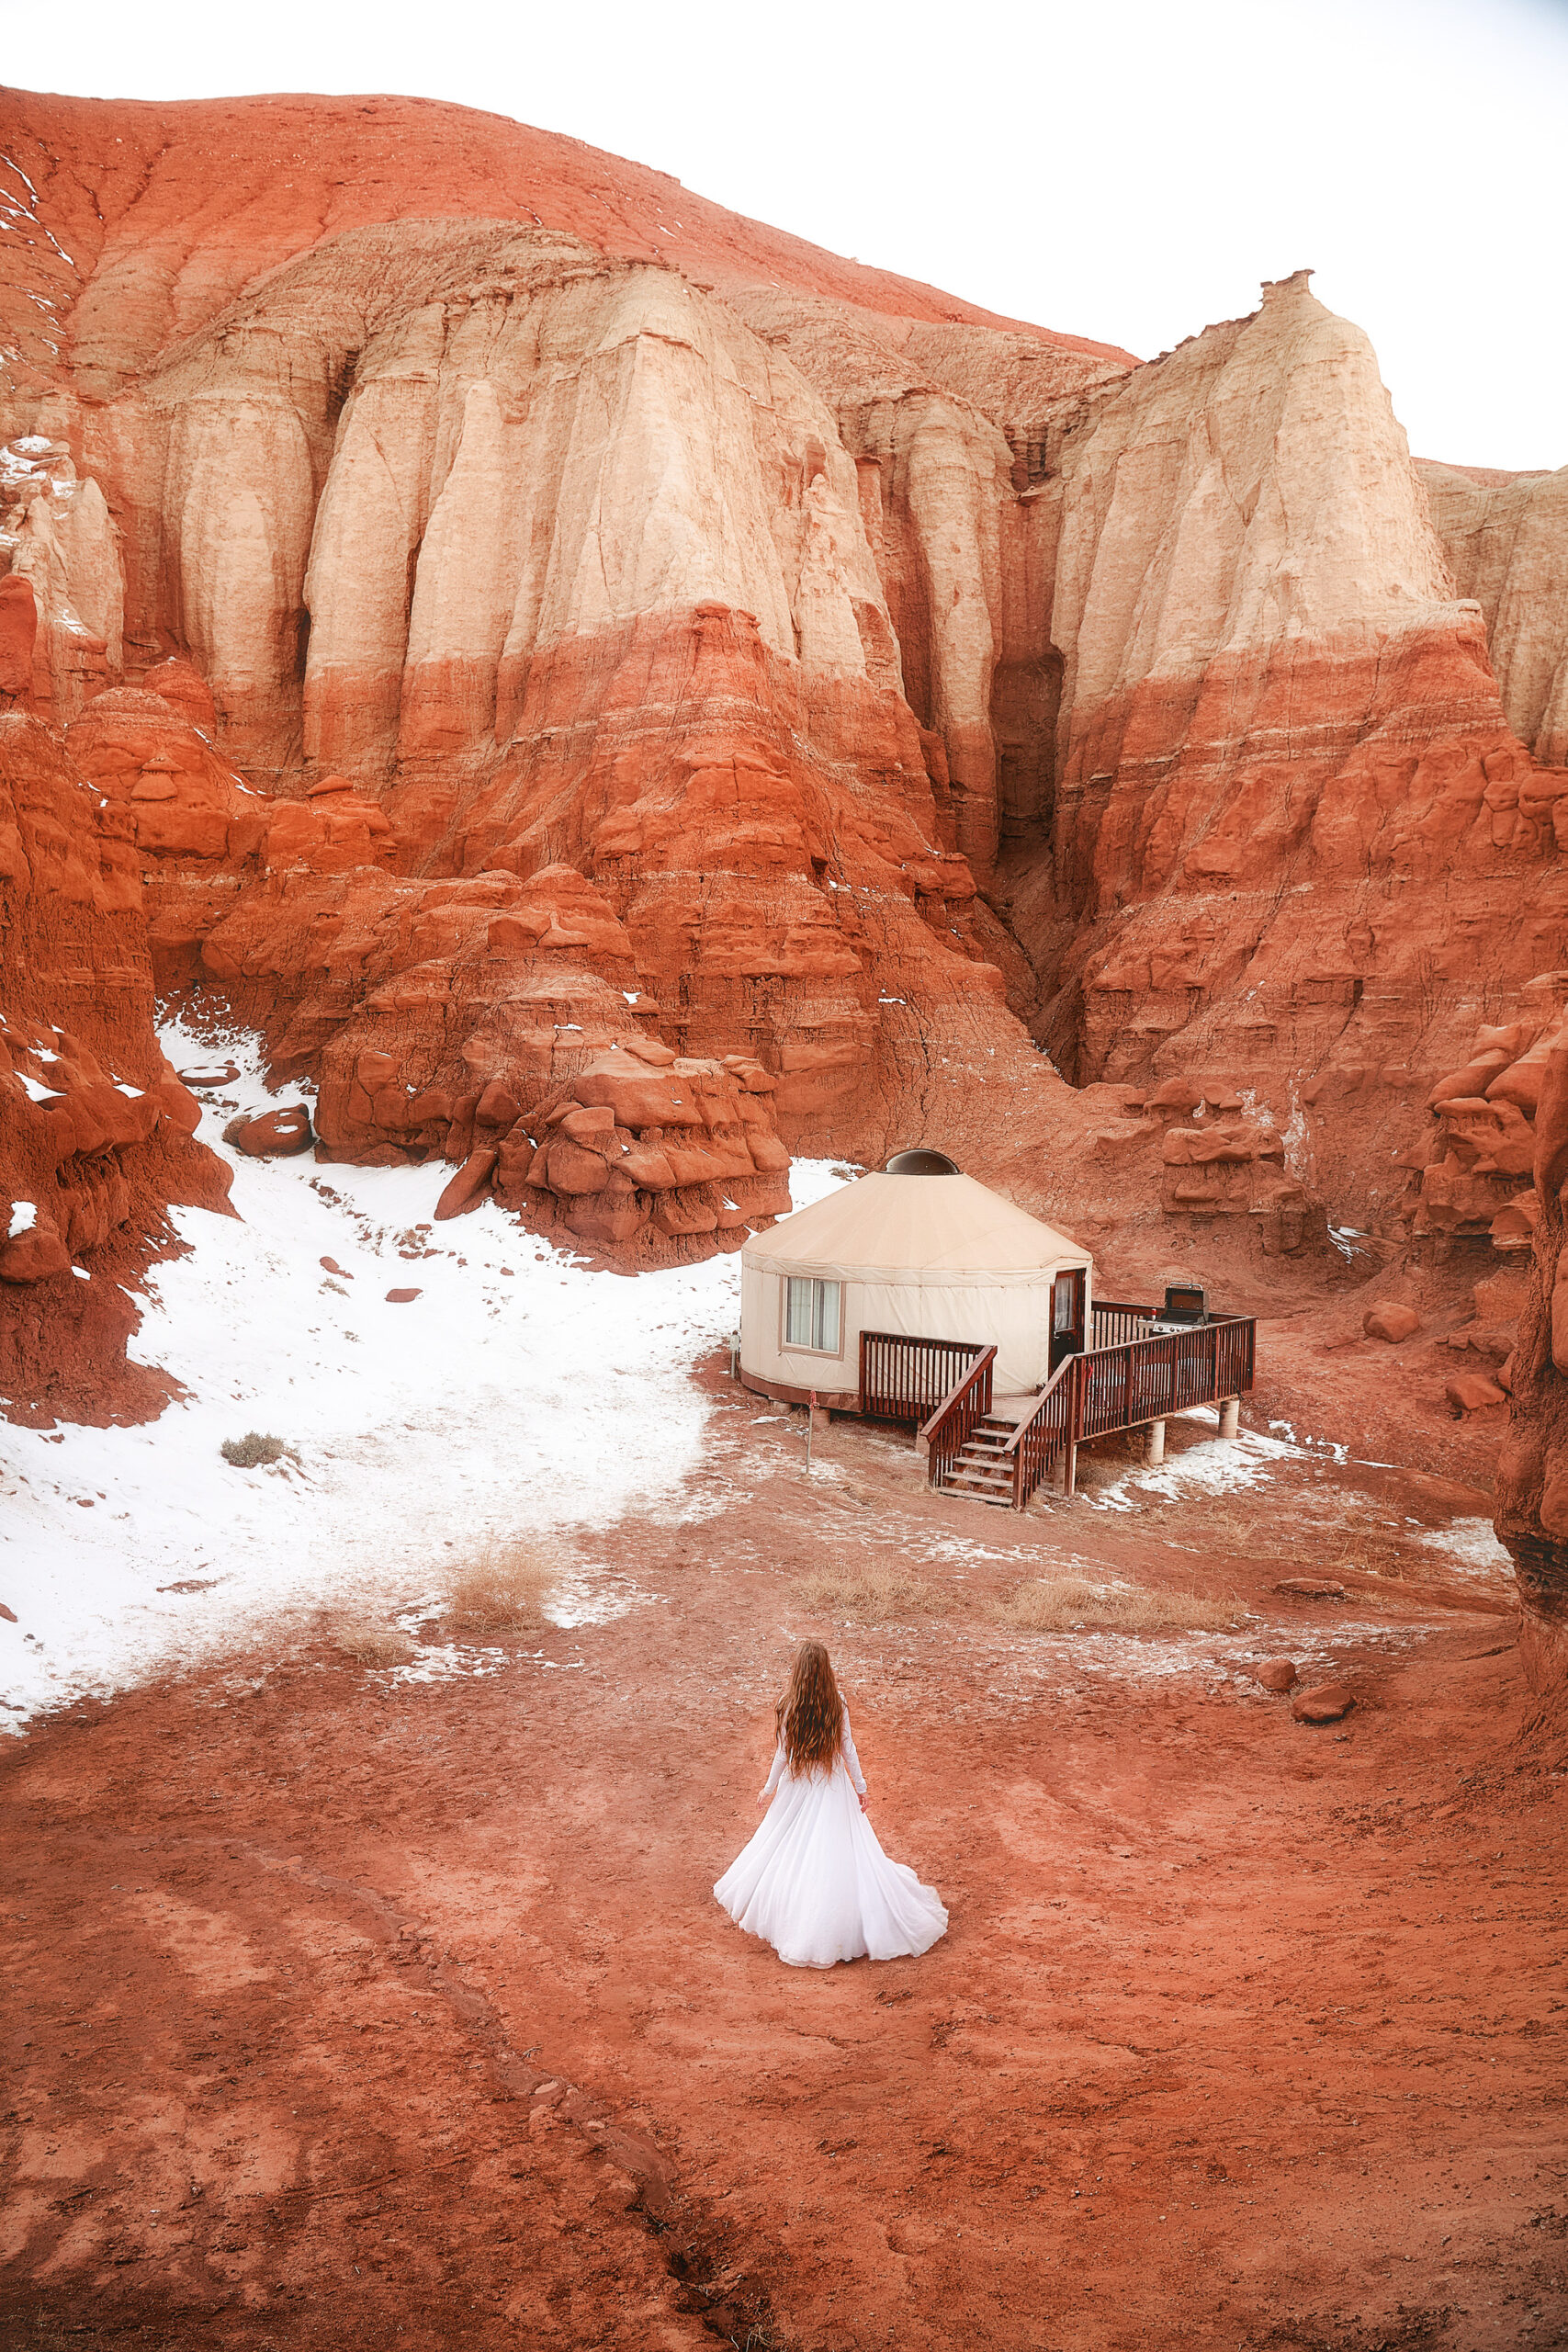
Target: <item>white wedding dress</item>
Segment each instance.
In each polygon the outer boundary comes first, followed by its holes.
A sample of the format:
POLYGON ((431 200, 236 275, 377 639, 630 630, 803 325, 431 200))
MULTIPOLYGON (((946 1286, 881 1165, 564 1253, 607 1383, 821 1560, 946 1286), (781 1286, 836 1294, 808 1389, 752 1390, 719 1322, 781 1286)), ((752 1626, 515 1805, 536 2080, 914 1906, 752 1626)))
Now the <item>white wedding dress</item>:
POLYGON ((923 1954, 948 1928, 948 1914, 934 1891, 921 1884, 910 1868, 889 1860, 857 1800, 865 1787, 845 1709, 839 1753, 831 1767, 795 1775, 780 1745, 762 1794, 778 1792, 761 1827, 713 1890, 719 1903, 742 1928, 763 1939, 790 1965, 824 1968, 865 1956, 879 1960, 923 1954))

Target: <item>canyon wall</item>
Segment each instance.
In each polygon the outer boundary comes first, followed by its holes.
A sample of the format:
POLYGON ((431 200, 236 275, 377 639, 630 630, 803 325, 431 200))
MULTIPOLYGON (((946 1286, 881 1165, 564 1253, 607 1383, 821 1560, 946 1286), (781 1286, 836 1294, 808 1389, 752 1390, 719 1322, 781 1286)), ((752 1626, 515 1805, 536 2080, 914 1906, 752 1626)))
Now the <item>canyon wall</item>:
POLYGON ((919 1136, 1101 1236, 1132 1222, 1200 1256, 1225 1233, 1316 1262, 1325 1215, 1426 1251, 1515 1247, 1534 1213, 1512 1112, 1443 1086, 1484 1050, 1533 1069, 1554 1031, 1568 947, 1563 476, 1495 478, 1412 463, 1365 336, 1314 300, 1303 271, 1156 362, 996 317, 726 214, 660 175, 493 118, 413 101, 272 99, 141 107, 7 95, 13 347, 0 409, 0 684, 103 802, 98 820, 135 855, 150 967, 165 989, 208 988, 265 1032, 277 1071, 317 1080, 322 1156, 453 1160, 465 1203, 491 1192, 637 1262, 721 1245, 781 1205, 779 1148, 874 1160, 919 1136), (701 1146, 616 1107, 658 1108, 638 1070, 673 1068, 714 1114, 701 1146))
POLYGON ((1486 628, 1490 654, 1508 724, 1545 766, 1568 763, 1568 470, 1515 475, 1416 461, 1416 470, 1427 491, 1432 517, 1461 595, 1477 601, 1486 628))
POLYGON ((142 1418, 162 1408, 171 1385, 150 1367, 127 1362, 124 1347, 139 1318, 130 1292, 148 1263, 179 1245, 166 1213, 171 1202, 222 1208, 230 1170, 193 1139, 200 1110, 160 1053, 153 1031, 153 982, 133 831, 87 786, 45 724, 15 707, 0 713, 0 940, 5 945, 0 1012, 0 1408, 8 1418, 45 1428, 58 1418, 99 1421, 142 1418))

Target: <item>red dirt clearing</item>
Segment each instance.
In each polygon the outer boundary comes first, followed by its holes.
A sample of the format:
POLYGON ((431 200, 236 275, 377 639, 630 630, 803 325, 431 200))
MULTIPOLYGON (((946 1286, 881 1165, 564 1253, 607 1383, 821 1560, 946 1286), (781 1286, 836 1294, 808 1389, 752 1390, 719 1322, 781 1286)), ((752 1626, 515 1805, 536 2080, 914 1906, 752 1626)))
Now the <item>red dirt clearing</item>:
MULTIPOLYGON (((712 1464, 682 1519, 624 1525, 583 1551, 626 1613, 513 1651, 492 1675, 394 1686, 320 1646, 247 1659, 56 1719, 6 1758, 10 2108, 1 2306, 7 2346, 528 2346, 914 2347, 1513 2347, 1568 2339, 1561 1737, 1528 1722, 1507 1616, 1440 1607, 1416 1558, 1337 1605, 1278 1600, 1280 1563, 1226 1555, 1224 1498, 1153 1521, 1049 1501, 1023 1521, 925 1492, 895 1440, 837 1426, 807 1487, 795 1424, 767 1419, 715 1375, 712 1464), (943 1893, 952 1930, 922 1961, 797 1973, 728 1925, 708 1889, 754 1825, 771 1703, 793 1637, 823 1631, 844 1674, 883 1842, 943 1893), (1263 1617, 1245 1636, 1026 1636, 994 1622, 983 1602, 1052 1566, 1247 1600, 1263 1617), (947 1617, 847 1629, 802 1608, 796 1578, 829 1562, 908 1569, 941 1586, 947 1617), (1235 1670, 1247 1649, 1311 1655, 1359 1693, 1344 1724, 1309 1730, 1235 1670)), ((1258 1509, 1304 1525, 1285 1471, 1258 1509)))

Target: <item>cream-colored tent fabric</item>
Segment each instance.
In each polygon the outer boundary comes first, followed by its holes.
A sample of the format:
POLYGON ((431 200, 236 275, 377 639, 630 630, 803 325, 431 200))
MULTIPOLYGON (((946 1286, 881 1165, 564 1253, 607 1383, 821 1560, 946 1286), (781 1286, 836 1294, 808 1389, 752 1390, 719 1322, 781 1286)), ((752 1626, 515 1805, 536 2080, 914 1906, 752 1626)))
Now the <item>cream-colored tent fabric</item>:
POLYGON ((858 1387, 859 1338, 863 1329, 997 1346, 996 1387, 1002 1394, 1024 1394, 1041 1385, 1049 1374, 1052 1283, 1058 1272, 1092 1266, 1089 1255, 1078 1245, 969 1177, 870 1174, 748 1242, 742 1252, 741 1369, 765 1384, 842 1395, 858 1387), (784 1345, 784 1283, 793 1274, 841 1283, 840 1346, 836 1356, 784 1345))

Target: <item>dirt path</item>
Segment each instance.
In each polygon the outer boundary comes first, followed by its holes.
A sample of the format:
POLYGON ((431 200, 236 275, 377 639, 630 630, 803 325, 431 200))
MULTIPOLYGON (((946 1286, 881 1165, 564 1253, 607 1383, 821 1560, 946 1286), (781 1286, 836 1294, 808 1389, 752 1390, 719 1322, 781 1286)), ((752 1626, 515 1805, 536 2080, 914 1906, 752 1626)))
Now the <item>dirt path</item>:
POLYGON ((1134 1519, 1051 1502, 1024 1523, 928 1494, 897 1442, 847 1426, 831 1431, 808 1487, 797 1434, 709 1373, 713 1465, 682 1521, 623 1526, 594 1555, 631 1605, 482 1676, 392 1686, 320 1647, 141 1690, 46 1725, 5 1759, 9 2109, 0 2312, 17 2346, 526 2346, 880 2347, 1439 2346, 1468 2352, 1568 2341, 1562 1740, 1520 1731, 1524 1709, 1507 1618, 1436 1605, 1430 1551, 1337 1608, 1278 1600, 1276 1547, 1325 1515, 1323 1476, 1278 1474, 1237 1551, 1234 1498, 1168 1504, 1134 1519), (793 1636, 824 1630, 852 1695, 880 1836, 948 1901, 951 1933, 924 1961, 797 1973, 725 1921, 708 1889, 754 1826, 770 1707, 793 1636), (1070 1562, 1209 1592, 1238 1590, 1269 1616, 1241 1636, 1021 1635, 984 1612, 1032 1565, 1070 1562), (796 1580, 825 1559, 918 1568, 947 1586, 951 1615, 857 1629, 808 1614, 796 1580), (1242 1657, 1285 1647, 1348 1672, 1360 1702, 1340 1726, 1310 1731, 1242 1672, 1242 1657))

